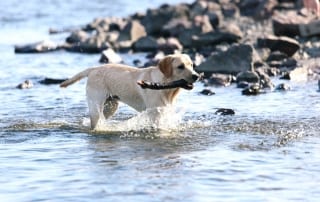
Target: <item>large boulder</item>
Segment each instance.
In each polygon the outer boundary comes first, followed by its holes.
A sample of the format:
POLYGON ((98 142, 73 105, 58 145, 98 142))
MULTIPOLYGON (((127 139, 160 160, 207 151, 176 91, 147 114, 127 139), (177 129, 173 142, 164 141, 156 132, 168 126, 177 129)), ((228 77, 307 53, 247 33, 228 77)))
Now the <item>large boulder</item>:
POLYGON ((261 38, 258 38, 257 43, 259 47, 266 47, 270 49, 272 51, 279 51, 284 53, 291 57, 293 54, 299 50, 300 46, 298 41, 292 38, 291 38, 284 36, 278 37, 271 35, 266 36, 261 38))
POLYGON ((207 60, 196 67, 196 71, 205 73, 205 76, 211 76, 212 73, 221 73, 237 75, 240 72, 249 71, 253 71, 253 63, 259 60, 259 58, 255 50, 251 45, 245 44, 239 44, 231 46, 227 51, 220 51, 214 54, 207 58, 207 60))
POLYGON ((128 22, 126 26, 125 26, 123 30, 121 30, 118 40, 119 41, 129 41, 134 42, 140 38, 144 36, 146 36, 146 32, 144 26, 139 23, 138 21, 134 20, 129 22, 128 22))
POLYGON ((302 15, 294 11, 291 11, 283 13, 278 13, 272 17, 273 28, 274 34, 278 36, 286 36, 293 37, 302 35, 302 36, 306 35, 308 37, 306 28, 307 29, 309 24, 316 20, 315 16, 306 14, 307 15, 302 15))

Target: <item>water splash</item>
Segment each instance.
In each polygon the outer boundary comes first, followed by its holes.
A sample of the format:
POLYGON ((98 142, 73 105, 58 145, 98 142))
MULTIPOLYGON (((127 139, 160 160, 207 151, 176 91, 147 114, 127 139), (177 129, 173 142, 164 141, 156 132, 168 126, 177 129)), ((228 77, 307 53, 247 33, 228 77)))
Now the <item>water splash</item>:
MULTIPOLYGON (((179 110, 174 107, 160 107, 156 108, 148 109, 132 117, 127 120, 117 120, 111 119, 105 120, 100 122, 94 132, 101 133, 116 132, 120 132, 124 136, 139 136, 145 134, 151 134, 159 136, 170 136, 177 133, 179 131, 184 129, 185 125, 183 120, 182 120, 184 112, 183 110, 179 110)), ((86 119, 82 122, 84 126, 89 127, 90 123, 90 119, 86 119)))

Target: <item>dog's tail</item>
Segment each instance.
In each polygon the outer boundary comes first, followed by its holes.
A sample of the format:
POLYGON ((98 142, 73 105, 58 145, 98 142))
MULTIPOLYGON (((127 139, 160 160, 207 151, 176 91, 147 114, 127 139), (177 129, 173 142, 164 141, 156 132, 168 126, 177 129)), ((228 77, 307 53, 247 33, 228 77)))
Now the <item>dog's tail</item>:
POLYGON ((63 88, 64 88, 80 80, 85 77, 87 77, 90 72, 94 69, 96 68, 89 68, 79 73, 72 77, 73 78, 68 79, 60 84, 60 87, 63 88))

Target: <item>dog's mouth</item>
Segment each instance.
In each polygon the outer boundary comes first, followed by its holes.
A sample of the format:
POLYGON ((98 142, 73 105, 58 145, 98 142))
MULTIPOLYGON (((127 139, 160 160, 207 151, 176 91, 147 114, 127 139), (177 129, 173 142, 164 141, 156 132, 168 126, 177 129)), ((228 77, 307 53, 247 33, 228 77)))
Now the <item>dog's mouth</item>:
POLYGON ((164 83, 164 84, 153 82, 143 81, 138 81, 137 84, 144 89, 146 88, 156 90, 168 89, 177 88, 182 88, 188 90, 192 90, 194 87, 193 83, 190 83, 183 79, 181 79, 179 80, 173 81, 168 83, 164 83))

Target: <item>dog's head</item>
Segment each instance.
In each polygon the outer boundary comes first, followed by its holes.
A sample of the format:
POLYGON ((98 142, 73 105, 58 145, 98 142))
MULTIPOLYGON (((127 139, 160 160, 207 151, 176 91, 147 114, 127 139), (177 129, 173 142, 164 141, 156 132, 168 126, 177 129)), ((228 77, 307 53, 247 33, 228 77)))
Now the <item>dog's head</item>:
POLYGON ((193 63, 189 56, 185 54, 176 54, 172 55, 169 55, 160 60, 158 65, 160 70, 164 75, 167 80, 172 81, 179 81, 177 80, 185 81, 185 84, 180 87, 187 89, 192 89, 193 87, 193 83, 197 81, 200 77, 198 73, 194 71, 193 67, 193 63))

